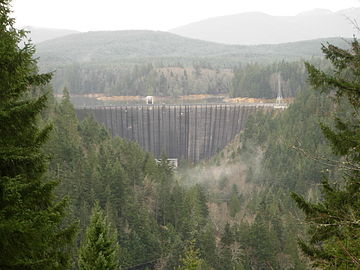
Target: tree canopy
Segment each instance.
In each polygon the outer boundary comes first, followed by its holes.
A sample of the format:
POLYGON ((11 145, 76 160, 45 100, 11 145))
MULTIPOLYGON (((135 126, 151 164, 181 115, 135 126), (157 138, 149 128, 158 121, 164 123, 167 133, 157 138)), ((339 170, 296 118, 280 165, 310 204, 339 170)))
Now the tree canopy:
POLYGON ((334 120, 334 127, 323 124, 321 125, 323 133, 328 140, 334 153, 340 156, 340 161, 321 160, 332 164, 343 172, 342 177, 334 183, 325 178, 322 187, 322 199, 316 203, 308 202, 301 196, 293 194, 294 199, 305 214, 306 220, 310 225, 308 241, 303 239, 299 241, 300 246, 304 253, 310 258, 314 265, 326 269, 359 269, 360 265, 360 138, 360 117, 359 113, 360 107, 360 46, 358 40, 354 39, 351 43, 351 49, 342 49, 331 44, 323 45, 322 49, 326 57, 334 65, 331 71, 325 72, 308 63, 306 65, 311 85, 324 93, 328 93, 329 97, 334 97, 338 107, 338 112, 334 120), (346 110, 340 110, 343 106, 346 110))
POLYGON ((85 240, 81 247, 80 251, 79 262, 79 266, 80 270, 115 270, 119 268, 119 263, 118 258, 119 246, 117 242, 117 237, 116 233, 112 230, 111 226, 103 212, 97 202, 93 209, 90 224, 88 228, 87 228, 85 240))
POLYGON ((48 83, 51 78, 51 74, 37 74, 36 61, 33 57, 35 50, 33 45, 28 42, 22 43, 26 38, 26 33, 14 27, 15 20, 10 17, 10 0, 0 0, 0 143, 0 269, 68 269, 70 255, 69 250, 75 230, 74 225, 63 229, 61 225, 65 216, 66 200, 55 201, 54 191, 55 181, 46 181, 47 156, 42 152, 42 147, 50 132, 52 126, 46 125, 40 127, 39 120, 40 114, 46 106, 47 95, 39 93, 38 88, 48 83))

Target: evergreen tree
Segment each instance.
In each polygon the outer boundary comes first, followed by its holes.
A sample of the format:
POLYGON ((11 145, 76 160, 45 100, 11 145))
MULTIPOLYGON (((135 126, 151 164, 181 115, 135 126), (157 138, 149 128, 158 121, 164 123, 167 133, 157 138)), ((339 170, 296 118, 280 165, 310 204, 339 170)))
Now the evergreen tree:
POLYGON ((221 251, 220 255, 221 261, 221 267, 223 267, 226 269, 232 269, 232 255, 231 246, 234 242, 234 236, 229 223, 226 223, 224 230, 222 234, 220 243, 221 245, 221 251))
POLYGON ((360 120, 359 116, 360 104, 360 44, 355 38, 351 43, 351 49, 342 49, 332 45, 323 46, 322 49, 326 57, 333 65, 332 72, 327 73, 318 69, 309 63, 306 64, 309 75, 311 85, 323 92, 335 93, 336 100, 340 105, 344 101, 347 105, 346 114, 335 118, 335 129, 322 125, 323 134, 330 142, 333 152, 343 158, 336 165, 345 171, 342 181, 338 180, 336 184, 331 184, 327 178, 323 183, 322 193, 323 197, 319 203, 309 203, 301 196, 293 193, 293 197, 306 216, 306 220, 310 225, 310 240, 299 240, 300 246, 304 252, 312 261, 314 265, 326 269, 360 269, 360 228, 359 224, 360 214, 360 120))
POLYGON ((205 228, 201 232, 197 240, 201 257, 205 260, 207 264, 212 265, 210 266, 215 267, 219 265, 219 259, 218 252, 216 244, 216 231, 213 225, 209 223, 205 226, 205 228))
POLYGON ((26 33, 22 30, 17 30, 14 26, 15 20, 10 17, 10 0, 0 0, 0 142, 0 269, 68 269, 72 241, 75 231, 74 225, 67 228, 61 228, 66 208, 66 201, 55 202, 55 197, 53 191, 57 183, 45 181, 45 176, 47 164, 47 157, 42 151, 42 147, 52 127, 48 126, 40 128, 38 122, 41 113, 46 106, 47 94, 32 95, 33 91, 49 82, 52 74, 37 74, 36 61, 33 57, 35 49, 31 43, 19 44, 26 40, 26 33))
POLYGON ((79 270, 111 270, 118 269, 119 265, 118 258, 119 246, 118 246, 116 233, 113 233, 110 225, 108 222, 106 217, 98 204, 96 203, 91 216, 90 224, 86 232, 86 236, 84 242, 80 248, 79 261, 79 270))
POLYGON ((232 192, 231 194, 229 204, 228 202, 229 208, 229 215, 234 218, 239 211, 240 211, 241 207, 241 205, 238 194, 237 187, 236 185, 233 185, 232 192))
POLYGON ((198 270, 203 269, 204 265, 204 261, 200 258, 199 259, 199 254, 198 250, 194 247, 194 241, 190 241, 190 242, 186 249, 184 256, 180 261, 181 261, 182 265, 179 269, 180 270, 198 270))

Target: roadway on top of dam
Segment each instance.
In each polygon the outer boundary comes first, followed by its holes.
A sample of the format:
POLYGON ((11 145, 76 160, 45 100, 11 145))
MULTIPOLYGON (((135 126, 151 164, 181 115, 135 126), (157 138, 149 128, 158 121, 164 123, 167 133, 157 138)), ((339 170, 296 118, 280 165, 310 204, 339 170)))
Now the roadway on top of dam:
POLYGON ((141 104, 138 103, 136 104, 127 103, 115 105, 94 105, 86 106, 88 105, 80 106, 76 106, 75 108, 76 110, 89 109, 95 108, 114 107, 146 107, 167 106, 251 106, 266 107, 270 107, 272 108, 277 105, 276 103, 272 103, 252 102, 238 102, 234 103, 222 102, 212 103, 208 102, 210 103, 163 103, 145 104, 147 103, 141 104))
POLYGON ((143 149, 150 152, 158 159, 163 153, 169 158, 173 158, 195 162, 200 160, 209 158, 222 149, 244 129, 247 120, 250 115, 258 111, 271 111, 275 108, 282 108, 273 103, 219 103, 193 104, 155 104, 108 106, 103 106, 81 107, 75 109, 80 120, 90 114, 97 122, 101 123, 108 129, 112 136, 119 136, 128 140, 137 142, 143 149))

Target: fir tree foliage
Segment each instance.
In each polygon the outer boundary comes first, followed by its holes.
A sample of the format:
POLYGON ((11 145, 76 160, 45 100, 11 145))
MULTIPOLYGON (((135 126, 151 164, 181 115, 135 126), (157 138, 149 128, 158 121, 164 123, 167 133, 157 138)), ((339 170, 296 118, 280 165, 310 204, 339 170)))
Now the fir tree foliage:
POLYGON ((323 92, 335 97, 339 109, 339 113, 335 120, 334 128, 322 124, 323 133, 329 141, 334 153, 342 157, 336 165, 339 169, 344 170, 343 177, 333 184, 326 178, 323 183, 322 193, 323 197, 321 201, 317 203, 308 202, 301 196, 293 193, 293 197, 306 216, 306 220, 310 225, 309 235, 311 239, 299 241, 300 247, 311 260, 315 266, 325 269, 360 269, 360 228, 359 224, 360 216, 360 119, 359 115, 360 105, 360 44, 356 38, 351 43, 351 49, 342 49, 331 44, 323 45, 322 49, 327 59, 331 61, 333 68, 331 72, 325 72, 306 62, 311 85, 323 92), (345 102, 346 108, 346 113, 341 112, 340 109, 345 102))
POLYGON ((45 181, 45 176, 47 165, 47 157, 41 150, 51 130, 51 126, 39 127, 40 114, 45 108, 47 100, 47 94, 32 96, 32 91, 48 83, 51 78, 51 74, 37 74, 36 61, 33 57, 35 49, 31 43, 26 41, 26 31, 18 30, 14 27, 15 20, 10 17, 11 9, 10 0, 0 0, 0 160, 0 269, 68 269, 70 247, 75 230, 74 226, 61 228, 66 208, 66 201, 62 200, 56 203, 53 191, 57 183, 45 181))
POLYGON ((119 264, 118 260, 119 256, 119 246, 117 242, 117 234, 112 230, 111 226, 98 203, 96 203, 93 209, 90 223, 88 228, 87 228, 85 240, 80 249, 79 262, 79 270, 114 270, 119 268, 119 264))
POLYGON ((203 269, 204 262, 199 256, 199 252, 195 247, 195 240, 194 242, 193 240, 189 242, 185 251, 184 257, 180 260, 182 264, 183 265, 179 268, 177 269, 182 270, 199 270, 203 269))
POLYGON ((277 63, 267 64, 267 65, 256 63, 251 63, 241 68, 235 69, 229 93, 233 97, 269 98, 275 98, 277 94, 277 82, 279 72, 281 75, 282 95, 285 97, 293 97, 300 92, 305 90, 307 88, 306 81, 306 73, 304 69, 302 61, 294 62, 287 62, 283 61, 277 63))

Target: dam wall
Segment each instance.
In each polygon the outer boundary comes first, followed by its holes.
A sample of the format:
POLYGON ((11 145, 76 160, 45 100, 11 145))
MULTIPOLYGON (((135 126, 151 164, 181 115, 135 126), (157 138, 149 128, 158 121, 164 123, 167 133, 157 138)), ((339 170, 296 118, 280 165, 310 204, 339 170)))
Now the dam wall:
POLYGON ((80 120, 90 114, 97 121, 103 124, 109 131, 112 136, 119 136, 128 140, 137 142, 143 149, 152 153, 158 159, 163 153, 169 158, 173 158, 195 162, 200 160, 209 158, 222 149, 240 132, 244 129, 248 116, 259 110, 271 110, 274 108, 268 104, 201 104, 197 105, 149 105, 106 107, 79 108, 75 110, 80 120))

